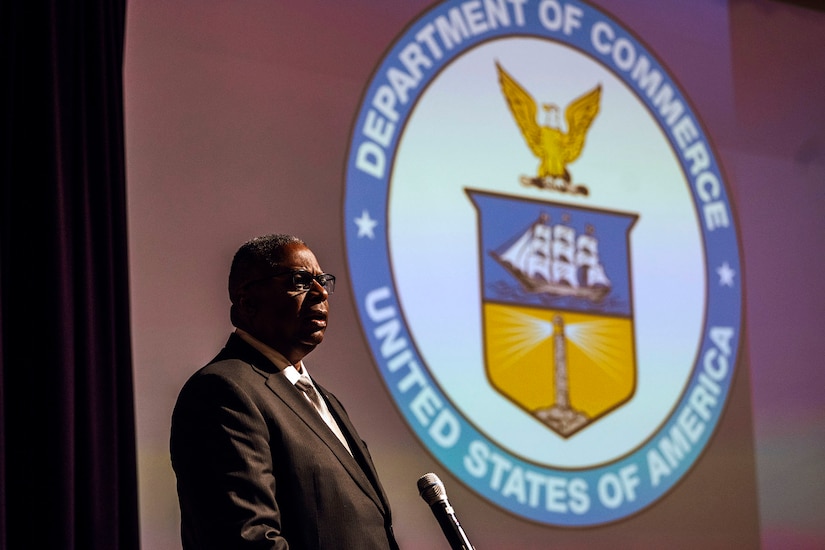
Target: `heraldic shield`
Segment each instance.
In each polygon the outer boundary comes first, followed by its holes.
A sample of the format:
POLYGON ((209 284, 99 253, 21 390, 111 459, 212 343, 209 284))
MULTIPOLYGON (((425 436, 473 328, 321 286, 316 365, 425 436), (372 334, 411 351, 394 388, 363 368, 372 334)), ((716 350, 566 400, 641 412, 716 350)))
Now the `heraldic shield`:
POLYGON ((632 399, 637 384, 629 241, 630 231, 639 216, 633 214, 583 208, 573 205, 532 200, 467 189, 468 194, 477 211, 485 369, 490 384, 501 394, 565 439, 632 399))

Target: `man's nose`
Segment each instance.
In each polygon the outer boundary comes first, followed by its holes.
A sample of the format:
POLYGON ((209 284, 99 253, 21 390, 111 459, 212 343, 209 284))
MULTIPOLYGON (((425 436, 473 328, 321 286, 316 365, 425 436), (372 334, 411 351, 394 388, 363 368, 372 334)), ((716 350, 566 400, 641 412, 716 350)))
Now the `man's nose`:
POLYGON ((316 279, 313 279, 310 288, 308 292, 318 292, 325 298, 327 298, 329 294, 325 287, 316 279))

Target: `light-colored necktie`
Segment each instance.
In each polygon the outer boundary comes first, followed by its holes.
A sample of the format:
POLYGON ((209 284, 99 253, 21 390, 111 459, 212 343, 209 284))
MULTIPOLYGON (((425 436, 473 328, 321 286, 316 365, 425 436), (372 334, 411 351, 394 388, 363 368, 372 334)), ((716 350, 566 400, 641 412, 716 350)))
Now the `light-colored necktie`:
POLYGON ((352 452, 343 433, 334 418, 331 414, 322 398, 306 374, 304 374, 296 381, 295 386, 304 392, 318 413, 345 447, 352 456, 352 452))

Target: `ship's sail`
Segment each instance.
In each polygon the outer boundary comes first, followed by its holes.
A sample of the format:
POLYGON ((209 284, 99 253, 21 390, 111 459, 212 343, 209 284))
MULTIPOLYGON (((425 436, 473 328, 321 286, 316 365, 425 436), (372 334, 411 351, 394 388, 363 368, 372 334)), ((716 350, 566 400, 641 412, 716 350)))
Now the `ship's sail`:
POLYGON ((565 223, 552 224, 548 214, 541 214, 535 222, 509 246, 490 253, 496 260, 516 277, 527 292, 544 293, 560 296, 574 296, 596 301, 602 300, 610 291, 611 283, 599 258, 598 243, 593 226, 588 226, 584 233, 577 235, 575 229, 565 223))

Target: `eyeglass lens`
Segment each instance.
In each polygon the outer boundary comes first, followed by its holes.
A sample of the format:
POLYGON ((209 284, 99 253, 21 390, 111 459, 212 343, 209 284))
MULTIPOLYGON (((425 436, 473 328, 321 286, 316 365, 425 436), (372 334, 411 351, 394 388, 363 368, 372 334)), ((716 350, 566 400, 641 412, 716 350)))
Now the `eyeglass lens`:
POLYGON ((293 273, 293 284, 297 290, 308 291, 312 286, 313 280, 318 282, 330 295, 334 290, 335 284, 335 277, 332 275, 324 273, 317 275, 313 275, 307 271, 297 271, 293 273))

